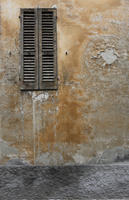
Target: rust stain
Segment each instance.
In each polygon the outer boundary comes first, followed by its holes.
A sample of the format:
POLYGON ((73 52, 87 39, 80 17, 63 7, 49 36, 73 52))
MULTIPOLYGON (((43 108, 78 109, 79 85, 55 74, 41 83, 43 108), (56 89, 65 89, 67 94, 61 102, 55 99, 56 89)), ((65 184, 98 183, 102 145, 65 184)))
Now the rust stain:
POLYGON ((2 22, 3 25, 1 26, 3 27, 2 30, 2 35, 8 37, 13 37, 14 33, 15 31, 16 33, 17 28, 12 22, 10 23, 11 22, 5 19, 3 19, 2 22))
POLYGON ((58 99, 59 103, 58 104, 59 110, 53 123, 48 121, 46 122, 45 126, 46 128, 40 132, 40 142, 43 143, 43 147, 45 147, 48 143, 52 143, 51 144, 56 142, 59 143, 69 143, 74 144, 87 143, 87 135, 83 133, 84 121, 81 112, 82 107, 84 106, 84 102, 79 102, 76 98, 76 91, 75 94, 72 94, 70 89, 68 87, 64 87, 62 92, 60 91, 58 99), (56 129, 53 128, 55 124, 56 122, 56 129))
POLYGON ((59 59, 59 63, 61 67, 59 74, 61 78, 60 82, 61 81, 78 81, 77 75, 78 76, 81 72, 81 66, 80 62, 81 62, 82 49, 82 45, 84 42, 85 39, 86 41, 89 34, 88 31, 75 24, 76 25, 71 26, 67 25, 63 27, 60 28, 61 34, 60 32, 59 47, 59 55, 60 55, 59 59), (65 54, 66 50, 68 50, 68 55, 65 54), (72 31, 72 36, 71 34, 72 31), (83 34, 83 38, 82 36, 83 34))
POLYGON ((8 108, 13 111, 14 110, 15 112, 15 108, 16 110, 19 104, 19 97, 15 95, 15 96, 8 97, 8 108))
MULTIPOLYGON (((10 146, 17 148, 18 152, 19 150, 19 157, 20 159, 24 159, 29 160, 30 163, 34 164, 34 153, 33 146, 30 140, 30 142, 29 142, 26 140, 22 142, 19 142, 17 141, 10 146), (23 157, 23 152, 25 152, 25 154, 23 157)), ((29 138, 28 138, 29 140, 31 139, 29 138)))
POLYGON ((3 78, 5 74, 5 72, 1 72, 0 75, 0 79, 4 79, 3 78))

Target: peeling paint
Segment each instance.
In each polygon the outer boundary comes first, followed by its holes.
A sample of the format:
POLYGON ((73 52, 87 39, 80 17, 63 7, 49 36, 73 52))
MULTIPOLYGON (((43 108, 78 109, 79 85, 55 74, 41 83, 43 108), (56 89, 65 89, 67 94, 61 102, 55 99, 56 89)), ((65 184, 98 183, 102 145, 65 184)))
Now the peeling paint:
POLYGON ((35 95, 37 94, 33 93, 32 98, 34 102, 41 101, 39 102, 47 101, 49 97, 49 94, 47 93, 41 94, 37 96, 35 95))
POLYGON ((51 8, 56 8, 57 10, 57 5, 56 4, 51 6, 53 7, 51 8))
POLYGON ((111 64, 117 60, 117 56, 114 52, 113 49, 106 49, 105 52, 101 52, 101 54, 100 54, 106 63, 107 64, 111 64))

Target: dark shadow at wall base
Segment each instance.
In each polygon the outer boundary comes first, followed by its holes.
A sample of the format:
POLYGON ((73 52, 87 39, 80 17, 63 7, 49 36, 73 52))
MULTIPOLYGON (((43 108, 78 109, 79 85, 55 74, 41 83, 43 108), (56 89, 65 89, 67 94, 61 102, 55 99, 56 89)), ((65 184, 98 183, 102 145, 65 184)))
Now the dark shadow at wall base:
POLYGON ((73 200, 78 199, 124 199, 129 198, 129 163, 125 164, 100 165, 75 166, 55 167, 32 166, 26 165, 4 166, 0 166, 0 200, 21 200, 25 199, 28 200, 59 199, 73 200))

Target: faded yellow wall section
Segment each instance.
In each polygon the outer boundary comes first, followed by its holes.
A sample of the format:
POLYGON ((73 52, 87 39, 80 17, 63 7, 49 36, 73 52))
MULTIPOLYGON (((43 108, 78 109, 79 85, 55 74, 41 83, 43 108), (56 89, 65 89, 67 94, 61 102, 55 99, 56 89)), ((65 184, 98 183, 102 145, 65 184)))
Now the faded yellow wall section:
MULTIPOLYGON (((28 0, 1 0, 0 41, 0 52, 1 56, 0 65, 0 164, 5 164, 8 160, 18 158, 33 164, 49 165, 76 164, 97 163, 104 153, 117 148, 122 148, 127 149, 129 144, 129 104, 128 97, 129 81, 128 77, 129 73, 129 55, 128 36, 129 2, 126 0, 28 0), (20 47, 19 40, 20 22, 19 20, 20 8, 52 7, 57 6, 58 18, 57 22, 58 48, 58 61, 59 87, 58 91, 40 92, 21 92, 19 80, 20 62, 20 47)), ((108 155, 104 160, 108 163, 108 155)), ((109 155, 109 161, 111 160, 109 155)))

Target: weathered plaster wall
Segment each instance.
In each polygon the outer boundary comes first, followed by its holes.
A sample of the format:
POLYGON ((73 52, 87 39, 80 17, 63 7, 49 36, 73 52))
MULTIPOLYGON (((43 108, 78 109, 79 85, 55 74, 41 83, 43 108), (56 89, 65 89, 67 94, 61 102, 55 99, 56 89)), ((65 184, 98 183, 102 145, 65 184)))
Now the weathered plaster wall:
POLYGON ((129 44, 129 35, 128 31, 129 19, 129 0, 28 0, 1 0, 0 41, 0 140, 0 164, 5 164, 8 160, 17 158, 22 159, 34 164, 49 165, 75 164, 98 163, 107 163, 122 160, 120 161, 129 160, 129 98, 129 44), (20 8, 29 7, 49 7, 56 6, 58 13, 58 59, 59 87, 58 91, 40 92, 20 92, 20 86, 19 76, 20 62, 19 33, 20 27, 19 18, 20 8))

